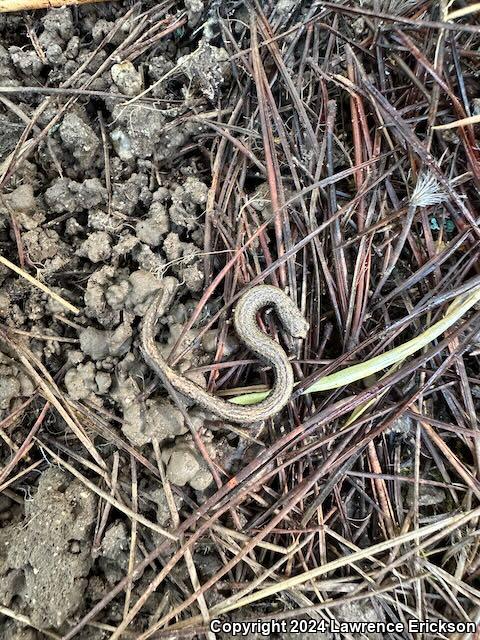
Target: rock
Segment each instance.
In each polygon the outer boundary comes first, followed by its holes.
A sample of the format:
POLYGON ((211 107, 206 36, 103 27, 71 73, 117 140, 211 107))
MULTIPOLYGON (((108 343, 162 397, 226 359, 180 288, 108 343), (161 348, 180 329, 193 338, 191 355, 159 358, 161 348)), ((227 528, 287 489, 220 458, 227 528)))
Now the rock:
POLYGON ((178 486, 183 486, 195 478, 195 477, 200 470, 200 464, 191 449, 185 446, 178 446, 171 452, 167 467, 167 476, 170 482, 178 486))
POLYGON ((201 17, 204 10, 204 4, 203 0, 185 0, 185 8, 187 12, 188 22, 189 26, 193 27, 197 25, 201 17))
POLYGON ((191 53, 179 58, 177 62, 177 68, 189 79, 189 88, 195 89, 212 101, 213 101, 229 70, 229 56, 225 49, 216 47, 201 41, 197 49, 191 53))
POLYGON ((113 65, 111 69, 111 73, 112 79, 120 92, 128 96, 133 96, 137 95, 142 91, 143 83, 142 74, 136 70, 133 64, 129 60, 113 65))
MULTIPOLYGON (((189 440, 192 436, 178 437, 172 447, 164 447, 162 454, 162 459, 167 465, 166 473, 169 481, 178 486, 183 486, 188 483, 194 490, 203 491, 208 488, 213 481, 212 475, 205 462, 195 449, 193 444, 189 440)), ((208 443, 207 446, 210 456, 215 457, 216 452, 212 443, 208 443)))
POLYGON ((39 77, 43 69, 44 65, 34 50, 23 50, 22 48, 15 46, 9 47, 12 64, 24 74, 24 75, 32 77, 39 77))
POLYGON ((99 139, 91 127, 87 124, 74 112, 70 112, 65 115, 59 129, 61 139, 65 146, 84 169, 92 165, 95 159, 95 153, 100 144, 99 139))

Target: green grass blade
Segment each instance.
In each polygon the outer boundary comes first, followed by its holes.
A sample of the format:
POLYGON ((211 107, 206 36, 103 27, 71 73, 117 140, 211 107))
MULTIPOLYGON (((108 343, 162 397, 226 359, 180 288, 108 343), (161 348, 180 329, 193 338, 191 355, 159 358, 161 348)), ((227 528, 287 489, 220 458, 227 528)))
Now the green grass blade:
MULTIPOLYGON (((325 376, 303 391, 301 395, 335 389, 347 385, 375 374, 384 369, 394 366, 426 346, 441 335, 455 323, 471 308, 480 301, 480 286, 473 291, 458 297, 453 302, 448 308, 444 317, 418 336, 393 349, 366 361, 346 368, 333 374, 325 376)), ((271 391, 250 393, 232 398, 230 402, 240 405, 252 405, 264 400, 271 391)))
POLYGON ((480 301, 480 288, 473 292, 455 299, 448 309, 444 317, 418 336, 393 349, 362 363, 357 364, 335 373, 324 377, 305 390, 303 394, 335 389, 365 378, 391 366, 401 361, 425 347, 442 334, 456 322, 475 304, 480 301))

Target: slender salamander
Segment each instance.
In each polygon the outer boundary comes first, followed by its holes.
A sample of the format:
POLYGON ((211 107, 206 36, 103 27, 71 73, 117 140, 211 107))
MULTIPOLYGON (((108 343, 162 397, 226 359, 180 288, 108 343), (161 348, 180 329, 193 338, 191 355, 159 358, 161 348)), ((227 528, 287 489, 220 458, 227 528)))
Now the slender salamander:
POLYGON ((249 406, 236 405, 210 394, 199 385, 176 372, 162 357, 155 342, 156 324, 170 306, 174 295, 174 288, 166 286, 155 296, 144 317, 141 329, 141 351, 146 362, 162 379, 164 375, 175 389, 220 418, 237 423, 251 423, 269 418, 279 412, 288 402, 292 393, 294 382, 292 366, 285 352, 278 343, 261 331, 256 320, 257 311, 265 307, 274 307, 285 329, 294 337, 305 338, 309 325, 289 296, 279 288, 268 285, 258 285, 248 290, 239 298, 234 313, 234 325, 239 338, 264 362, 271 365, 274 371, 275 379, 274 387, 266 399, 257 404, 249 406))

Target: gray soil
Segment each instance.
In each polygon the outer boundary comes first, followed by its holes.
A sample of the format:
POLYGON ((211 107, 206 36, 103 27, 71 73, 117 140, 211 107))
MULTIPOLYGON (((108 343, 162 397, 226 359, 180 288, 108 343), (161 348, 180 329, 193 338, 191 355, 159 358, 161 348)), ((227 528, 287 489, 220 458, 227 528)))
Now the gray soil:
MULTIPOLYGON (((192 408, 186 415, 163 392, 145 393, 145 383, 152 378, 138 351, 138 324, 154 294, 163 286, 175 288, 177 301, 160 323, 161 349, 168 356, 204 287, 202 222, 209 186, 197 139, 206 127, 191 112, 211 110, 230 71, 226 50, 199 34, 192 40, 188 37, 202 20, 207 24, 209 16, 200 0, 178 8, 178 16, 187 15, 187 26, 178 29, 171 38, 161 39, 130 61, 122 53, 140 10, 125 19, 129 6, 121 2, 0 16, 0 73, 2 87, 61 86, 75 77, 74 86, 103 92, 100 100, 81 97, 65 108, 67 97, 20 94, 13 101, 0 96, 0 172, 7 172, 26 124, 34 118, 33 135, 49 131, 17 166, 0 200, 0 249, 16 250, 11 228, 17 229, 25 268, 51 289, 80 308, 78 316, 68 318, 63 307, 0 264, 0 322, 21 332, 16 337, 52 373, 61 369, 59 383, 69 403, 117 416, 116 428, 122 441, 155 462, 151 447, 153 440, 161 449, 160 459, 170 486, 179 489, 174 499, 178 509, 182 506, 182 491, 201 498, 213 483, 213 476, 192 440, 191 429, 201 430, 210 458, 229 470, 235 462, 230 432, 206 430, 204 414, 192 408), (151 102, 140 105, 133 100, 148 88, 151 102), (197 152, 182 155, 193 144, 197 152), (64 343, 48 336, 65 336, 64 343)), ((64 632, 120 579, 129 566, 129 526, 118 511, 109 516, 97 495, 55 462, 42 448, 36 470, 0 497, 0 604, 29 622, 0 615, 0 636, 8 640, 34 640, 43 628, 64 632), (104 513, 105 521, 98 523, 98 513, 104 513)), ((35 383, 18 362, 10 344, 0 342, 0 419, 5 419, 35 395, 35 383)), ((140 475, 140 510, 161 527, 172 527, 171 509, 159 481, 140 475)), ((213 360, 218 332, 209 331, 196 349, 191 348, 176 366, 182 373, 213 360)), ((45 435, 57 436, 67 425, 58 417, 48 414, 45 435)), ((14 443, 22 443, 27 433, 17 417, 9 431, 14 443)), ((122 619, 122 605, 115 600, 104 619, 113 625, 122 619)), ((117 453, 107 437, 101 454, 109 469, 117 453)), ((93 639, 106 637, 106 632, 88 626, 79 637, 93 639)), ((162 600, 162 593, 147 606, 144 615, 151 616, 162 600)), ((179 347, 188 347, 198 332, 188 332, 179 347)), ((193 371, 187 374, 205 387, 205 375, 193 371)), ((154 3, 143 2, 141 9, 155 17, 154 3)), ((236 340, 228 338, 227 355, 237 350, 236 340)), ((141 550, 152 546, 155 535, 140 542, 141 550)), ((141 578, 132 595, 134 602, 144 583, 141 578)), ((64 443, 84 455, 73 440, 64 443)), ((9 461, 9 448, 3 445, 4 461, 9 461)), ((172 580, 181 585, 186 576, 178 575, 172 580)), ((80 472, 90 472, 70 458, 80 472)))

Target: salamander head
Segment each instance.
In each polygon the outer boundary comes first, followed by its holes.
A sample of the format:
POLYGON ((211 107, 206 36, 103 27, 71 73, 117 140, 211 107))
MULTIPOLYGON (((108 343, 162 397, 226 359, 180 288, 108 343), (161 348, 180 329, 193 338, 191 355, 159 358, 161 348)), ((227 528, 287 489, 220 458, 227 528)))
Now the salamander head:
POLYGON ((288 330, 293 337, 301 338, 305 338, 308 332, 309 328, 309 324, 305 318, 298 312, 289 317, 288 323, 288 330))

